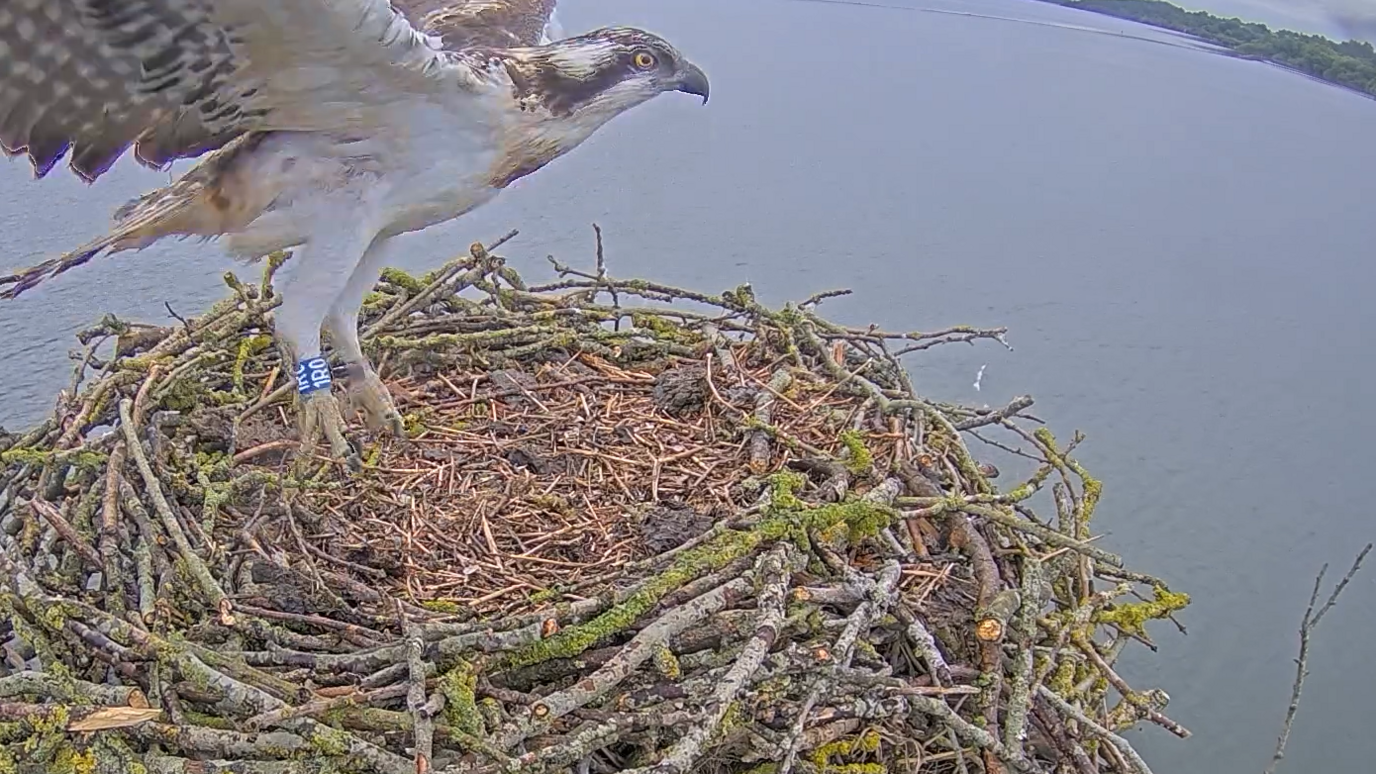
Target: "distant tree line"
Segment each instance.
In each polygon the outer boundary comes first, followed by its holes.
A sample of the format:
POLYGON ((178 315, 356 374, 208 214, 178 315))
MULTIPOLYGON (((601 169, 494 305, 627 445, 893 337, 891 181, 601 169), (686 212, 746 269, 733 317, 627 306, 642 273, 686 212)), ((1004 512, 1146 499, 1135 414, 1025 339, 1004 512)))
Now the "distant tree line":
POLYGON ((1320 79, 1376 96, 1376 50, 1369 42, 1353 40, 1339 43, 1322 36, 1283 30, 1273 30, 1264 24, 1219 17, 1202 11, 1188 11, 1164 0, 1043 0, 1056 4, 1105 14, 1187 34, 1229 49, 1238 55, 1275 62, 1320 79))

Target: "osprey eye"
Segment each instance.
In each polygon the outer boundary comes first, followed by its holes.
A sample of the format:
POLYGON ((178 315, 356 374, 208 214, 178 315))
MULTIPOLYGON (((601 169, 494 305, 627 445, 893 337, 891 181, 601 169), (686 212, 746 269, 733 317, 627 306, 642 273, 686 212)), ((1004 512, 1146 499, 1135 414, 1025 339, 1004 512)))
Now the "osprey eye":
POLYGON ((643 70, 647 70, 653 67, 656 61, 654 56, 647 52, 642 51, 635 54, 633 61, 636 67, 643 70))

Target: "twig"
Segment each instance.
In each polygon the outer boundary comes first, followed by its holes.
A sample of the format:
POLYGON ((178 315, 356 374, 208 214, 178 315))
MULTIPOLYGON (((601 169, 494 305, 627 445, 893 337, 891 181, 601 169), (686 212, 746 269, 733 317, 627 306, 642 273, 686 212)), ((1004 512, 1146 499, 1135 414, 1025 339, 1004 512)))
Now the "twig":
POLYGON ((631 770, 639 774, 681 774, 688 771, 703 754, 703 748, 709 737, 717 730, 729 707, 746 684, 760 668, 778 636, 784 620, 784 606, 790 563, 789 545, 785 543, 779 545, 761 557, 755 570, 763 585, 758 598, 759 615, 754 634, 741 651, 735 662, 717 685, 699 718, 665 755, 659 763, 643 769, 631 770))
MULTIPOLYGON (((963 502, 958 505, 960 510, 1012 529, 1024 532, 1058 548, 1066 548, 1109 565, 1114 568, 1120 568, 1124 562, 1120 556, 1069 537, 1035 522, 1020 518, 995 508, 980 505, 973 503, 963 502)), ((900 499, 897 504, 902 505, 904 500, 900 499)))
POLYGON ((164 527, 172 538, 185 562, 212 606, 218 610, 223 619, 230 619, 232 604, 203 561, 195 552, 161 491, 161 486, 144 453, 131 415, 133 400, 127 398, 120 401, 119 410, 126 448, 133 458, 145 484, 145 490, 152 501, 164 527))
POLYGON ((1082 637, 1071 637, 1079 648, 1096 666, 1103 675, 1119 692, 1126 702, 1148 719, 1182 739, 1190 738, 1192 734, 1189 729, 1165 715, 1150 704, 1147 698, 1132 689, 1128 684, 1099 653, 1093 643, 1082 637))
POLYGON ((498 736, 500 748, 511 749, 523 739, 541 732, 556 720, 604 695, 628 677, 632 671, 651 657, 655 647, 724 608, 731 599, 747 591, 750 584, 743 578, 737 578, 672 610, 640 631, 625 647, 589 676, 570 687, 546 697, 530 709, 530 720, 509 725, 498 736))
POLYGON ((955 429, 963 431, 970 430, 984 426, 1000 423, 1016 415, 1020 412, 1034 405, 1033 397, 1024 395, 1015 398, 1003 408, 976 416, 959 422, 954 423, 955 429))
POLYGON ((1137 774, 1153 774, 1146 763, 1127 741, 1120 736, 1110 731, 1092 719, 1081 710, 1065 700, 1048 687, 1043 685, 1038 687, 1038 696, 1044 699, 1063 713, 1077 721, 1087 730, 1110 744, 1130 763, 1137 774))
MULTIPOLYGON (((442 706, 431 706, 427 699, 426 686, 428 672, 424 657, 424 639, 418 627, 406 620, 404 611, 398 606, 398 617, 402 622, 406 646, 406 662, 408 669, 408 679, 407 706, 411 713, 413 725, 415 770, 417 774, 427 774, 431 767, 434 754, 434 715, 442 706)), ((442 694, 437 694, 439 701, 443 701, 442 694)))
MULTIPOLYGON (((792 771, 799 749, 805 725, 815 704, 828 685, 834 682, 836 671, 848 667, 854 655, 855 645, 860 633, 868 629, 876 619, 885 613, 892 599, 892 591, 900 576, 900 565, 891 561, 881 572, 878 581, 865 578, 852 571, 847 574, 849 581, 859 584, 864 590, 866 598, 847 619, 846 626, 838 637, 823 672, 813 681, 811 689, 791 728, 779 766, 778 774, 788 774, 792 771)), ((836 561, 833 554, 831 561, 836 561)))
POLYGON ((86 542, 53 504, 40 499, 30 500, 31 507, 49 523, 76 552, 82 556, 93 569, 101 570, 104 563, 99 553, 86 542))
POLYGON ((164 305, 169 315, 181 323, 184 328, 189 332, 191 328, 191 324, 182 316, 175 311, 169 302, 165 301, 164 305))
POLYGON ((1333 589, 1325 603, 1315 613, 1315 608, 1321 588, 1321 584, 1328 567, 1326 562, 1316 576, 1309 601, 1303 616, 1299 630, 1300 647, 1296 663, 1296 674, 1292 687, 1291 697, 1271 762, 1265 770, 1265 774, 1274 774, 1283 758, 1286 745, 1298 710, 1303 683, 1307 676, 1310 638, 1325 615, 1336 603, 1340 595, 1357 572, 1368 553, 1372 550, 1373 544, 1369 542, 1359 553, 1348 571, 1333 589))
POLYGON ((0 698, 12 698, 29 694, 41 696, 59 702, 74 702, 81 701, 108 706, 125 706, 137 708, 146 708, 150 705, 142 690, 132 686, 98 684, 84 681, 58 677, 44 672, 20 671, 0 678, 0 698))

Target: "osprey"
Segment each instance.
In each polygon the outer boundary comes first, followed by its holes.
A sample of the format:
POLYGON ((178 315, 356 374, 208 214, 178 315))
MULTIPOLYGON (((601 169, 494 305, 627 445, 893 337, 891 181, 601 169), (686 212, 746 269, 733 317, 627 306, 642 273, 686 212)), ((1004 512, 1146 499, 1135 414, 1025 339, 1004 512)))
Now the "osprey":
POLYGON ((119 208, 111 232, 72 252, 0 279, 0 296, 10 297, 101 254, 142 248, 164 237, 219 238, 231 254, 249 260, 294 247, 274 322, 276 341, 295 371, 302 446, 311 447, 324 434, 336 459, 352 457, 320 342, 323 327, 345 365, 346 389, 371 428, 401 434, 403 422, 387 390, 361 351, 357 327, 358 310, 391 258, 396 236, 459 217, 582 143, 608 120, 662 93, 675 90, 708 99, 709 78, 660 36, 630 27, 610 27, 555 41, 554 0, 3 0, 0 4, 0 144, 8 155, 26 153, 40 179, 68 154, 71 170, 92 183, 132 146, 140 163, 160 169, 181 158, 206 156, 177 181, 119 208))

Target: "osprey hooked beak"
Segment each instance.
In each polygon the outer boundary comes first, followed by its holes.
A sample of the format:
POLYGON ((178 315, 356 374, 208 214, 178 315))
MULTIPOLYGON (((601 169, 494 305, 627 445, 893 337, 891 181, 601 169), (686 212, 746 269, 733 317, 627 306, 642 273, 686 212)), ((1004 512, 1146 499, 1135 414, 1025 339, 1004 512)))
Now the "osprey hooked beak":
POLYGON ((702 97, 703 104, 707 104, 710 88, 709 79, 703 70, 692 63, 684 62, 681 70, 677 75, 674 81, 674 90, 702 97))

